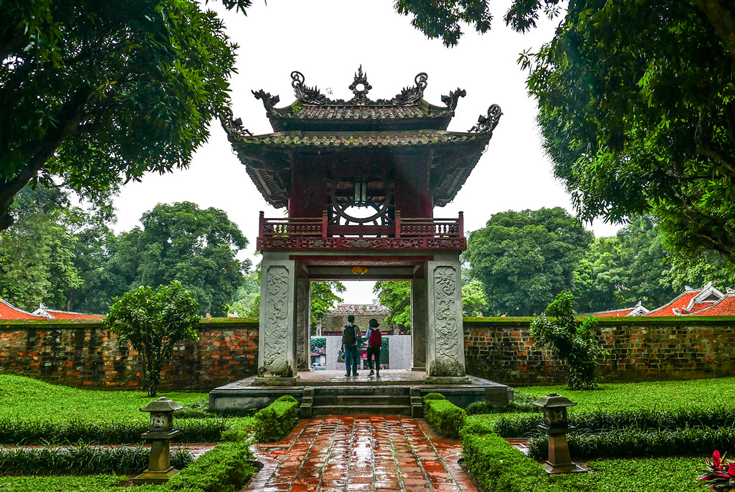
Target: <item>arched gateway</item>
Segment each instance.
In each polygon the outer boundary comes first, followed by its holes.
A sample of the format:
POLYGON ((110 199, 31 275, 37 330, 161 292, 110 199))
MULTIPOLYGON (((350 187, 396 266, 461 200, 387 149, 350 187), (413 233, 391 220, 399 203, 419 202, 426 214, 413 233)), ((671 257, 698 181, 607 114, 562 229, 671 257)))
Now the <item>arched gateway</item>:
POLYGON ((428 76, 422 72, 415 77, 415 83, 389 100, 372 100, 367 96, 372 87, 360 67, 350 88, 355 96, 348 101, 327 99, 316 87, 306 87, 302 73, 291 73, 296 102, 278 109, 279 98, 261 90, 253 94, 262 101, 274 132, 266 135, 254 135, 242 127, 240 119, 222 121, 234 149, 264 199, 276 208, 288 208, 288 218, 265 218, 261 212, 257 248, 262 252, 260 338, 257 384, 292 384, 297 371, 309 369, 310 338, 309 333, 310 280, 363 278, 411 280, 414 342, 414 368, 427 371, 426 382, 464 379, 465 370, 459 254, 466 249, 462 214, 455 218, 434 218, 434 208, 449 204, 469 176, 491 138, 502 112, 494 104, 469 132, 451 132, 446 130, 464 90, 457 89, 442 97, 443 106, 433 105, 422 99, 428 76))

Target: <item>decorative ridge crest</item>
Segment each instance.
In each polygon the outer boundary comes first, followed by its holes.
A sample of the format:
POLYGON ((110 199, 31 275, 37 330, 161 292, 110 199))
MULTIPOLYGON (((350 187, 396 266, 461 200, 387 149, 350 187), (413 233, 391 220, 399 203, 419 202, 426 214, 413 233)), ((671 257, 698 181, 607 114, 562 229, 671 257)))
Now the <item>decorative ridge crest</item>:
POLYGON ((423 97, 424 91, 427 86, 428 75, 424 72, 417 74, 414 80, 415 85, 412 87, 406 87, 390 101, 399 105, 412 105, 418 103, 423 97))
POLYGON ((274 105, 281 101, 279 95, 273 96, 261 89, 257 91, 251 91, 256 99, 262 99, 264 107, 268 113, 271 113, 275 110, 274 105))
POLYGON ((488 108, 487 116, 480 115, 478 119, 478 123, 469 130, 468 133, 492 133, 496 127, 502 114, 501 107, 495 103, 488 108))
POLYGON ((452 112, 456 109, 458 103, 459 97, 466 97, 466 91, 463 89, 457 88, 456 92, 451 90, 448 96, 444 95, 441 96, 441 100, 447 107, 447 111, 452 112))
POLYGON ((293 71, 291 74, 292 82, 292 86, 294 89, 297 99, 308 104, 314 104, 318 105, 325 104, 329 101, 326 96, 322 95, 318 87, 309 87, 304 84, 305 78, 303 74, 297 71, 293 71))
POLYGON ((240 118, 234 119, 232 111, 230 107, 226 107, 220 111, 219 117, 221 125, 228 135, 253 136, 253 133, 243 127, 242 119, 240 118))
POLYGON ((367 74, 363 72, 361 64, 358 70, 354 75, 354 79, 349 88, 354 94, 354 98, 347 103, 358 105, 365 105, 372 102, 367 96, 368 93, 372 88, 367 79, 367 74))

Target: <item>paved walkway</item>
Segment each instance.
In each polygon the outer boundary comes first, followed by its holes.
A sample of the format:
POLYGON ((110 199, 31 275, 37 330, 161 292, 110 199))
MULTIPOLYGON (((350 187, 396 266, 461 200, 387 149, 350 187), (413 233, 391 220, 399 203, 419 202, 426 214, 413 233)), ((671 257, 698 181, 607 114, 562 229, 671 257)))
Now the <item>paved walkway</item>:
POLYGON ((325 492, 373 491, 378 492, 447 491, 476 492, 476 488, 457 463, 461 455, 460 442, 438 438, 423 420, 394 416, 326 416, 301 421, 285 440, 275 443, 254 445, 253 450, 256 456, 265 466, 245 490, 252 491, 275 492, 287 491, 294 492, 310 491, 325 492))

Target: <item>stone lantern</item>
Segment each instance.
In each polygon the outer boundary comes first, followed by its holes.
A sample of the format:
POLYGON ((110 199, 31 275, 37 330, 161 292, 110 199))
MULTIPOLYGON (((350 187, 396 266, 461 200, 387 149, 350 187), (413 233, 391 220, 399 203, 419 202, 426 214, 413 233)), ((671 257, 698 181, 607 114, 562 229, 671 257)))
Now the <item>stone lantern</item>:
POLYGON ((561 473, 586 472, 586 470, 573 463, 571 459, 566 436, 575 427, 568 425, 567 408, 577 404, 562 396, 552 393, 531 403, 535 405, 541 407, 543 411, 544 423, 537 426, 540 430, 548 435, 548 460, 543 465, 550 474, 561 473))
POLYGON ((169 443, 170 439, 182 431, 173 429, 173 416, 175 411, 184 407, 165 397, 161 397, 139 410, 150 413, 150 423, 149 430, 142 434, 142 438, 151 443, 151 449, 149 465, 147 470, 132 480, 134 484, 163 484, 180 471, 170 465, 170 454, 169 443))

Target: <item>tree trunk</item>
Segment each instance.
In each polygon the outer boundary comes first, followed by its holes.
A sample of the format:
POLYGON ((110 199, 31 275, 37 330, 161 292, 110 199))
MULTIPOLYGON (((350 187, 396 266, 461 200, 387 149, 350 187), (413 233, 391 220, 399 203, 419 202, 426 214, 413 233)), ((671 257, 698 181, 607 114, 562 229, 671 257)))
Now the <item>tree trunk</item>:
POLYGON ((730 52, 732 57, 735 58, 735 18, 731 12, 723 4, 720 0, 696 0, 696 4, 705 15, 710 24, 730 52))

